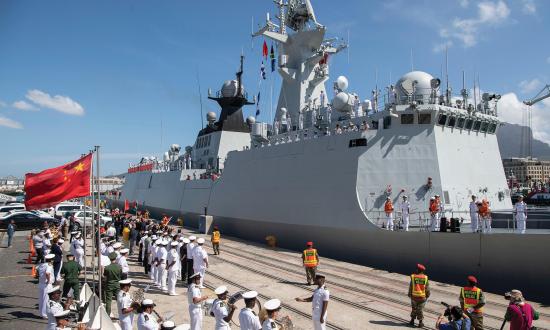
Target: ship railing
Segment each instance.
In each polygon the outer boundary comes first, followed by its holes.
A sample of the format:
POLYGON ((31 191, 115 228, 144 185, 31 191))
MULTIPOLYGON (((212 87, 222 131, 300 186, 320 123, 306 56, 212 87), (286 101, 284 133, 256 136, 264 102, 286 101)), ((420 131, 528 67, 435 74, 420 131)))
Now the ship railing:
MULTIPOLYGON (((433 231, 440 231, 441 217, 447 218, 447 230, 451 230, 451 219, 456 219, 458 232, 469 233, 476 230, 472 230, 470 212, 468 211, 441 211, 434 220, 436 222, 432 227, 432 213, 428 211, 409 212, 409 231, 422 231, 426 232, 433 231)), ((512 211, 507 214, 503 212, 498 212, 499 216, 504 215, 503 218, 496 218, 490 215, 485 221, 489 221, 491 228, 498 232, 502 232, 515 233, 519 232, 515 215, 512 211)), ((550 234, 550 219, 528 217, 527 222, 527 232, 532 233, 546 233, 550 234)), ((387 218, 385 211, 367 211, 365 214, 371 222, 382 229, 386 229, 387 218)), ((393 221, 393 230, 398 231, 404 230, 404 218, 402 212, 392 211, 393 221)), ((478 218, 478 231, 482 233, 482 219, 478 218)))

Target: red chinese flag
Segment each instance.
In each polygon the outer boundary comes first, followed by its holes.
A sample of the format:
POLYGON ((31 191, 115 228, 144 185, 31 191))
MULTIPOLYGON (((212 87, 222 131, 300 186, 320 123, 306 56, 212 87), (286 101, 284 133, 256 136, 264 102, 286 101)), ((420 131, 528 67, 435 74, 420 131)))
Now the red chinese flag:
POLYGON ((128 200, 125 200, 124 207, 124 212, 128 211, 130 209, 129 202, 128 200))
POLYGON ((88 155, 73 162, 58 167, 45 170, 39 173, 27 173, 25 176, 25 185, 24 189, 26 194, 25 201, 26 210, 40 209, 49 207, 73 198, 84 197, 90 195, 90 182, 92 162, 92 154, 88 155))
POLYGON ((266 41, 264 40, 262 52, 264 58, 265 56, 267 59, 268 53, 268 47, 266 41))

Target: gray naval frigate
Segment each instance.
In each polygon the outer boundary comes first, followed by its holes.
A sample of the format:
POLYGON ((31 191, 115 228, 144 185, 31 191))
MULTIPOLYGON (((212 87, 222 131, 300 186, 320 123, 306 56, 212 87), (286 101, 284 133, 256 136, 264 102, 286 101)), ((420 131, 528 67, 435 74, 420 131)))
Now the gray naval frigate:
POLYGON ((408 72, 383 92, 375 89, 368 100, 360 101, 357 94, 350 91, 346 77, 334 78, 330 101, 325 85, 329 80, 329 57, 346 48, 346 44, 336 39, 326 39, 326 27, 319 23, 309 0, 275 1, 278 8, 278 25, 267 16, 266 25, 253 35, 273 40, 278 46, 278 72, 283 79, 273 123, 258 122, 254 117, 243 118, 242 106, 251 104, 242 83, 242 64, 235 80, 227 80, 216 94, 209 93, 209 97, 221 106, 219 119, 213 111, 207 114, 207 126, 200 131, 194 144, 182 150, 178 145, 172 145, 162 160, 145 158, 126 175, 124 186, 116 202, 135 201, 155 215, 166 214, 183 218, 186 225, 196 226, 201 214, 211 215, 224 234, 259 241, 273 234, 280 246, 298 250, 308 241, 314 241, 322 256, 328 256, 406 274, 415 268, 416 263, 425 263, 432 278, 461 284, 467 275, 475 274, 486 289, 507 290, 513 285, 520 285, 533 298, 549 299, 542 292, 550 292, 549 236, 533 234, 518 235, 507 231, 485 234, 476 232, 448 233, 429 231, 428 203, 431 197, 440 194, 443 208, 441 216, 469 221, 470 195, 489 200, 493 212, 510 210, 512 205, 495 133, 501 124, 496 109, 499 95, 485 94, 475 103, 464 88, 460 97, 452 97, 450 86, 442 87, 441 80, 421 71, 408 72), (404 194, 409 199, 411 224, 409 231, 401 230, 399 206, 404 194), (394 202, 397 226, 384 229, 384 204, 388 197, 394 202))

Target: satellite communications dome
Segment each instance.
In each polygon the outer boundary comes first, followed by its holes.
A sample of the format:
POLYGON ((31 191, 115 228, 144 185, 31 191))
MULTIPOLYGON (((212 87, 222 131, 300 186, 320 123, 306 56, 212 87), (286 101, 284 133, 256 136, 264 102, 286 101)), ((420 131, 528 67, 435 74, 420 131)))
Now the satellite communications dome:
POLYGON ((340 92, 333 98, 332 103, 332 105, 335 110, 342 112, 348 112, 352 110, 353 102, 353 95, 350 94, 345 92, 340 92))
POLYGON ((215 121, 217 117, 215 112, 213 112, 211 111, 207 113, 206 116, 207 121, 210 123, 215 121))
MULTIPOLYGON (((221 88, 221 93, 223 97, 235 97, 237 94, 237 87, 238 83, 237 80, 228 80, 223 83, 223 84, 221 88)), ((244 89, 243 85, 241 85, 241 91, 243 94, 244 90, 244 89)))
POLYGON ((340 76, 336 79, 335 84, 339 90, 343 91, 347 90, 347 89, 349 85, 348 79, 344 76, 340 76))
POLYGON ((249 126, 253 125, 256 121, 255 117, 254 116, 250 116, 246 118, 246 122, 249 126))
MULTIPOLYGON (((414 91, 415 99, 423 99, 427 97, 431 94, 432 88, 432 80, 435 81, 433 76, 425 72, 419 71, 412 71, 404 75, 397 81, 395 86, 396 88, 397 98, 399 103, 403 103, 404 100, 407 100, 409 95, 412 96, 414 91)), ((436 85, 439 87, 439 84, 436 85)))

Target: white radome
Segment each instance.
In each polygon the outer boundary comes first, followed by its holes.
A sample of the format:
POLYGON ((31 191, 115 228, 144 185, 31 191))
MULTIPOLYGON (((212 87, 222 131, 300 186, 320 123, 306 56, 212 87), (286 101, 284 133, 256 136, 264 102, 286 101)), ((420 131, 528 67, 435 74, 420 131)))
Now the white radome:
POLYGON ((353 100, 353 99, 352 95, 345 92, 340 92, 333 98, 332 103, 332 105, 335 110, 342 112, 348 112, 352 110, 353 100))
MULTIPOLYGON (((237 80, 228 80, 223 83, 221 90, 221 93, 223 97, 233 97, 237 95, 237 87, 238 83, 237 80)), ((241 86, 241 92, 245 91, 244 90, 244 88, 242 84, 241 86)))
POLYGON ((253 125, 256 121, 255 117, 254 116, 250 116, 246 118, 246 122, 249 126, 253 125))
POLYGON ((416 97, 421 99, 425 96, 430 94, 431 90, 431 81, 433 78, 433 76, 425 72, 421 71, 412 71, 402 76, 396 83, 396 91, 398 100, 402 100, 407 98, 407 96, 413 93, 413 83, 414 85, 414 93, 416 97))
POLYGON ((208 122, 214 122, 216 120, 217 116, 215 112, 213 112, 211 111, 207 113, 206 118, 208 122))
POLYGON ((339 76, 336 80, 335 85, 342 91, 348 90, 347 89, 349 85, 348 79, 344 76, 339 76))

